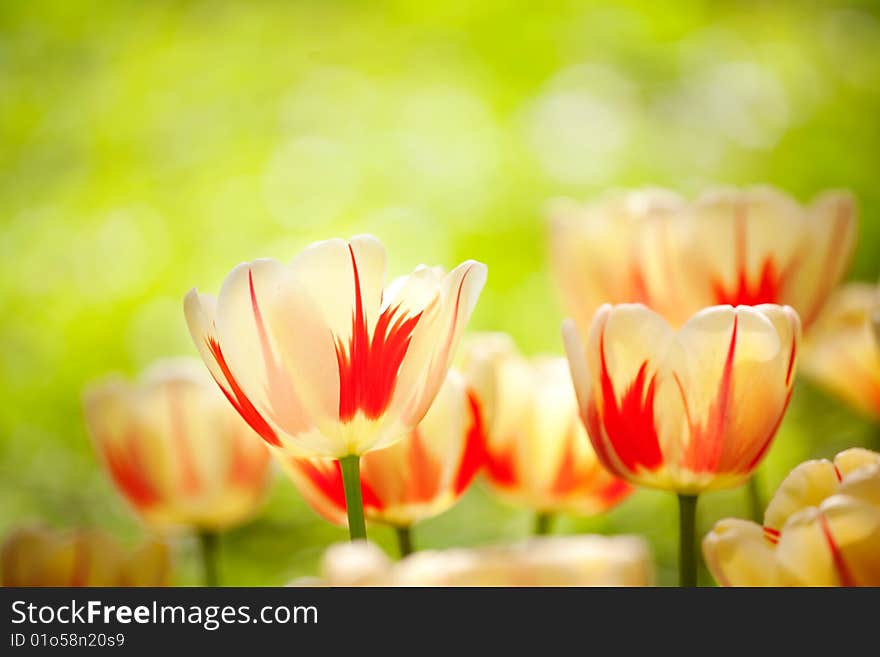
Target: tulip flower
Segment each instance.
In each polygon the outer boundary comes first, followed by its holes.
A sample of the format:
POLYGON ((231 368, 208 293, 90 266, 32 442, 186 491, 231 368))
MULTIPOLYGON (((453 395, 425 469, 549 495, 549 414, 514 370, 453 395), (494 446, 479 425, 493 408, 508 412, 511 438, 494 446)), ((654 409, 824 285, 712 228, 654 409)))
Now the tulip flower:
MULTIPOLYGON (((410 434, 390 447, 364 454, 361 464, 361 487, 365 519, 394 527, 397 533, 401 554, 405 555, 412 551, 411 526, 417 522, 440 514, 449 509, 466 490, 483 465, 485 450, 483 425, 477 403, 469 394, 462 376, 451 370, 427 414, 410 434)), ((338 461, 329 459, 285 457, 281 463, 308 503, 324 518, 336 524, 346 524, 347 516, 341 469, 338 461)))
POLYGON ((41 527, 27 527, 15 531, 8 536, 0 549, 0 564, 2 568, 2 585, 8 587, 158 586, 167 586, 170 569, 170 558, 165 544, 154 540, 149 540, 134 550, 126 550, 104 532, 92 530, 56 531, 41 527))
POLYGON ((642 302, 678 326, 702 308, 714 305, 756 305, 766 303, 791 305, 799 313, 806 328, 811 325, 844 273, 854 248, 856 231, 855 204, 846 192, 825 192, 806 207, 771 187, 711 190, 691 203, 671 191, 652 189, 613 194, 585 207, 569 201, 557 202, 550 210, 551 261, 566 310, 585 329, 601 303, 642 302))
POLYGON ((640 303, 601 307, 595 316, 585 348, 575 324, 569 319, 563 329, 571 373, 582 417, 599 460, 612 473, 635 484, 679 493, 682 585, 695 585, 696 561, 693 536, 696 501, 700 492, 743 485, 766 453, 786 411, 792 389, 800 331, 798 314, 787 306, 717 306, 701 310, 676 331, 663 318, 640 303))
POLYGON ((653 565, 649 550, 643 539, 632 536, 586 536, 533 537, 527 541, 516 544, 419 552, 393 564, 374 544, 360 542, 331 546, 322 559, 322 577, 319 581, 330 586, 549 586, 650 586, 653 580, 653 565))
POLYGON ((880 586, 880 454, 859 447, 839 453, 832 462, 823 459, 806 462, 798 466, 785 478, 767 508, 763 526, 748 521, 729 519, 718 522, 702 543, 707 566, 721 586, 880 586))
POLYGON ((446 375, 458 341, 486 279, 486 266, 469 260, 446 275, 433 268, 422 267, 384 287, 385 253, 381 243, 369 235, 346 240, 334 239, 310 245, 287 266, 273 260, 259 260, 239 265, 228 275, 217 298, 191 291, 185 299, 185 312, 192 337, 207 366, 229 402, 268 444, 293 456, 338 459, 343 473, 351 538, 365 537, 359 478, 359 457, 368 451, 390 446, 414 430, 429 408, 446 375))
POLYGON ((875 332, 877 324, 877 307, 880 302, 880 288, 862 283, 852 283, 841 288, 831 300, 806 341, 803 360, 803 370, 810 377, 862 413, 876 422, 880 422, 880 342, 875 332))
POLYGON ((561 513, 592 515, 606 511, 624 499, 633 490, 626 482, 612 475, 600 464, 578 415, 578 408, 565 358, 539 357, 528 359, 519 354, 510 338, 502 334, 487 334, 473 338, 466 351, 470 383, 487 416, 487 460, 485 478, 494 492, 512 504, 531 509, 536 513, 535 533, 546 533, 554 515, 561 513))
POLYGON ((150 526, 161 531, 185 526, 199 533, 202 543, 207 582, 216 582, 217 533, 246 521, 259 510, 269 483, 271 458, 263 442, 229 406, 197 360, 180 359, 160 361, 147 370, 137 383, 129 383, 116 377, 90 388, 85 395, 86 420, 96 449, 118 490, 140 517, 150 526))

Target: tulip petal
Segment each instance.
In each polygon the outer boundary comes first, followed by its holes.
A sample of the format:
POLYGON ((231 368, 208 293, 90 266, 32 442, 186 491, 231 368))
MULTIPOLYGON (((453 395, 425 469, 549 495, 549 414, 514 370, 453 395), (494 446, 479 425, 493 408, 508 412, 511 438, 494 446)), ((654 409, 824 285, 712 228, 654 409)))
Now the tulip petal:
POLYGON ((791 279, 785 292, 788 303, 800 309, 804 325, 809 326, 816 320, 829 295, 840 280, 851 260, 856 241, 857 227, 855 200, 850 193, 843 191, 827 191, 818 197, 809 208, 805 231, 815 246, 803 260, 796 276, 791 279))
POLYGON ((823 500, 837 491, 839 479, 833 464, 825 459, 808 461, 799 465, 790 472, 782 482, 767 507, 764 518, 764 525, 771 539, 777 537, 789 518, 796 513, 808 507, 818 507, 823 500))
MULTIPOLYGON (((392 415, 400 416, 402 426, 415 426, 424 416, 443 381, 450 366, 455 350, 486 281, 487 269, 484 264, 474 261, 466 261, 447 274, 440 283, 439 294, 431 308, 426 308, 421 320, 413 332, 411 342, 399 369, 397 385, 391 403, 392 415)), ((377 446, 388 444, 399 436, 400 427, 383 427, 383 435, 377 446)))
POLYGON ((308 432, 313 425, 301 405, 290 375, 283 366, 275 337, 269 327, 267 315, 276 302, 286 269, 275 260, 259 260, 237 266, 224 282, 217 300, 216 313, 217 337, 222 348, 228 368, 240 388, 261 416, 279 430, 292 436, 308 432))
POLYGON ((707 566, 715 579, 722 586, 778 586, 778 577, 773 546, 765 540, 761 527, 755 523, 737 519, 728 519, 718 522, 710 533, 704 538, 702 546, 707 566))
POLYGON ((674 332, 660 316, 640 304, 626 304, 615 307, 604 306, 597 312, 590 335, 587 351, 593 393, 590 397, 585 412, 586 426, 596 452, 604 467, 619 476, 655 480, 653 475, 664 463, 664 448, 674 444, 675 437, 679 435, 684 418, 684 410, 679 398, 660 388, 669 388, 670 381, 664 383, 658 359, 665 357, 674 339, 674 332))
MULTIPOLYGON (((700 312, 684 325, 677 336, 678 348, 673 350, 669 363, 684 404, 689 429, 687 439, 683 442, 680 464, 683 469, 694 474, 723 474, 740 481, 748 476, 765 452, 778 428, 789 399, 793 376, 795 347, 799 328, 796 315, 792 311, 772 306, 744 307, 717 306, 700 312)), ((729 487, 731 482, 719 477, 718 483, 729 487)))
POLYGON ((224 395, 233 407, 256 433, 272 446, 280 446, 281 442, 277 432, 255 406, 242 388, 229 366, 220 343, 216 325, 216 299, 209 295, 200 295, 193 289, 186 296, 184 304, 185 315, 192 338, 203 360, 212 376, 224 395))

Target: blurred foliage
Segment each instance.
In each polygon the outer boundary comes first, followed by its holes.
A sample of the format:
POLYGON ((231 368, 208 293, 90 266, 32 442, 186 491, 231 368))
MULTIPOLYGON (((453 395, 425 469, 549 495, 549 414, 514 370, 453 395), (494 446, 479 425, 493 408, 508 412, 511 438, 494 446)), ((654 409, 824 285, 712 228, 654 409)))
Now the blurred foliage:
MULTIPOLYGON (((386 243, 393 275, 422 262, 450 266, 469 256, 488 263, 491 275, 471 327, 509 331, 526 351, 561 352, 560 312, 547 271, 541 206, 554 195, 588 198, 611 186, 666 185, 691 194, 713 183, 773 183, 806 200, 825 187, 853 188, 862 207, 861 239, 851 276, 875 281, 880 241, 880 11, 875 3, 795 2, 464 2, 271 2, 78 2, 3 2, 0 11, 0 378, 5 402, 0 408, 0 532, 27 520, 104 526, 132 539, 140 530, 97 466, 84 430, 79 399, 84 384, 113 370, 133 374, 161 355, 193 353, 180 305, 189 286, 214 291, 235 263, 265 255, 287 260, 312 240, 371 231, 386 243)), ((288 483, 279 479, 263 515, 225 539, 228 584, 278 584, 312 571, 323 546, 346 535, 307 510, 288 483)), ((760 475, 767 494, 794 463, 856 444, 877 444, 876 429, 801 382, 779 439, 760 475)), ((523 536, 532 524, 528 513, 503 507, 476 488, 451 512, 417 529, 420 547, 486 542, 523 536)), ((662 584, 672 581, 675 542, 673 497, 643 490, 605 518, 559 521, 559 531, 644 532, 653 543, 662 584)), ((746 512, 743 491, 707 495, 701 504, 700 527, 706 531, 717 518, 746 512)), ((196 578, 194 541, 178 540, 180 583, 196 578)), ((375 528, 373 536, 391 547, 391 532, 375 528)))

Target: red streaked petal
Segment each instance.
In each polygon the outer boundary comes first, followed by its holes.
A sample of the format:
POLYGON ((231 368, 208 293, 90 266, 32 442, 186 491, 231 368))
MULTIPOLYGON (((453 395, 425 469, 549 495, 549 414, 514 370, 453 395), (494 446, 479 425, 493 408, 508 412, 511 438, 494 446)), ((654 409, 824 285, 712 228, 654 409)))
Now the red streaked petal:
POLYGON ((455 480, 454 491, 456 495, 460 495, 470 484, 485 464, 486 458, 486 442, 485 427, 479 403, 475 395, 469 392, 467 398, 470 414, 470 424, 467 435, 464 451, 455 480))
POLYGON ((371 337, 368 330, 363 301, 359 271, 354 251, 349 244, 354 282, 355 302, 352 317, 352 332, 347 346, 337 338, 336 347, 339 377, 339 419, 344 422, 350 421, 360 409, 368 419, 377 419, 387 409, 395 388, 400 367, 409 347, 413 333, 422 313, 407 317, 397 306, 387 308, 380 314, 371 337))
POLYGON ((604 331, 600 338, 600 378, 602 401, 602 407, 599 414, 601 425, 611 444, 615 453, 626 469, 635 472, 639 469, 655 470, 663 464, 663 456, 660 446, 654 414, 654 402, 656 386, 656 375, 648 376, 648 361, 643 362, 636 375, 635 379, 630 383, 619 402, 609 372, 605 350, 604 331))
POLYGON ((282 444, 274 430, 256 409, 239 385, 232 373, 225 359, 219 343, 213 336, 208 336, 207 341, 208 348, 221 371, 229 389, 217 380, 218 385, 225 396, 242 417, 254 431, 270 444, 280 448, 282 444))

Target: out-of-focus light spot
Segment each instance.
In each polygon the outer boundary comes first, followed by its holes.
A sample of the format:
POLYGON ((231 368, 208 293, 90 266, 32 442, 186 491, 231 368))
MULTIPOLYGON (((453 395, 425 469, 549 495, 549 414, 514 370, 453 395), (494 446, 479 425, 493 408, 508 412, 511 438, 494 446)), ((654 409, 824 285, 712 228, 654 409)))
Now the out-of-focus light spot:
POLYGON ((472 212, 481 207, 492 193, 490 187, 498 168, 500 137, 497 126, 485 101, 478 95, 468 90, 444 85, 419 89, 405 95, 395 113, 397 119, 391 133, 393 151, 391 155, 398 192, 408 199, 429 200, 453 211, 472 212))
POLYGON ((285 228, 295 229, 320 225, 337 219, 346 212, 357 197, 361 183, 361 167, 355 151, 342 141, 316 136, 304 136, 293 139, 279 148, 271 159, 264 176, 264 191, 267 204, 274 219, 285 228))
POLYGON ((700 71, 683 81, 680 89, 666 98, 663 104, 665 113, 679 122, 683 130, 708 135, 720 135, 744 149, 766 150, 776 145, 792 121, 786 92, 773 72, 750 61, 724 62, 700 71))
POLYGON ((609 180, 620 168, 625 148, 630 144, 633 116, 633 94, 628 81, 613 68, 596 65, 587 65, 563 71, 553 78, 542 95, 538 97, 526 111, 526 138, 538 162, 547 174, 558 181, 570 184, 598 183, 609 180))
POLYGON ((127 327, 127 340, 128 350, 136 369, 140 370, 145 368, 154 360, 171 355, 184 353, 196 356, 196 352, 188 332, 183 312, 183 304, 181 298, 157 297, 138 307, 127 327))
POLYGON ((342 68, 319 68, 309 72, 304 80, 293 90, 282 104, 280 116, 281 129, 291 135, 306 135, 310 134, 358 136, 367 131, 371 122, 375 120, 380 106, 380 96, 373 81, 355 71, 342 68))
POLYGON ((711 71, 704 80, 699 82, 704 107, 715 122, 718 129, 746 148, 767 149, 775 145, 784 132, 789 122, 789 109, 785 92, 775 75, 771 71, 749 62, 732 62, 720 65, 711 71))
POLYGON ((168 260, 168 241, 167 230, 162 217, 148 207, 138 206, 113 210, 100 222, 85 228, 71 246, 73 283, 75 287, 74 293, 87 300, 105 302, 123 297, 129 297, 140 293, 151 280, 161 273, 168 260))

